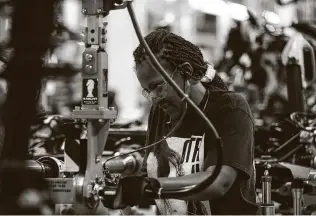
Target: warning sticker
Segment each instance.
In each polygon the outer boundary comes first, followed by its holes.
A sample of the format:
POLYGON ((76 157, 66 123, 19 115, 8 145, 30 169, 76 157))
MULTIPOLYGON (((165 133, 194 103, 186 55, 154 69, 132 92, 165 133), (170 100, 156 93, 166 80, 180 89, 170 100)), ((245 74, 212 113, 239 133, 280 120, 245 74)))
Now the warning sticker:
POLYGON ((74 182, 74 181, 72 178, 46 178, 47 183, 48 181, 49 189, 50 191, 55 203, 58 204, 63 204, 61 203, 70 204, 74 202, 75 193, 74 182))
POLYGON ((98 80, 96 79, 83 79, 82 82, 83 82, 82 85, 82 103, 85 105, 97 105, 98 103, 98 80))

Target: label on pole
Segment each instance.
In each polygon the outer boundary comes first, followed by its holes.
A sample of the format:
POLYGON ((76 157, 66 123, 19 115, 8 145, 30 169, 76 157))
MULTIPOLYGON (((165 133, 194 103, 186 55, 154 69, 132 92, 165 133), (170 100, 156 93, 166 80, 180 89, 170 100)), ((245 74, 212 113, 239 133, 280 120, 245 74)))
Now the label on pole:
POLYGON ((70 204, 74 203, 75 199, 75 194, 74 179, 70 178, 46 178, 45 180, 47 181, 49 186, 49 190, 56 205, 57 204, 70 204))
POLYGON ((82 104, 85 105, 97 105, 98 103, 98 80, 96 79, 83 79, 82 82, 82 104))

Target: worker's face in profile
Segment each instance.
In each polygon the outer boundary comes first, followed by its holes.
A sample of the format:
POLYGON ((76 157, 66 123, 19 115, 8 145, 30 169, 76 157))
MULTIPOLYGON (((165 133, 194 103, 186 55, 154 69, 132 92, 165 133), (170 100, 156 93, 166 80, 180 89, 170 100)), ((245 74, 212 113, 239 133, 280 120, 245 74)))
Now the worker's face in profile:
MULTIPOLYGON (((142 93, 146 97, 152 100, 153 106, 159 106, 168 114, 174 119, 178 118, 181 113, 181 99, 172 88, 162 77, 159 73, 154 70, 147 60, 145 60, 140 64, 136 64, 136 74, 139 81, 143 89, 142 93)), ((176 71, 164 60, 159 59, 159 61, 162 66, 169 74, 177 84, 182 90, 184 87, 184 80, 180 74, 176 71)))

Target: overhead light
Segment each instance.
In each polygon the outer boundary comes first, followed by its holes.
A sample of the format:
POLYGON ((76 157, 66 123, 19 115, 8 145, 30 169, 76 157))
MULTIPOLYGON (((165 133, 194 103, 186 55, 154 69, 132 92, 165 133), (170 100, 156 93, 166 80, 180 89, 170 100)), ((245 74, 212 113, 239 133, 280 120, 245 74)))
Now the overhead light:
POLYGON ((63 13, 62 11, 63 17, 63 21, 67 27, 71 30, 76 31, 80 28, 81 14, 81 4, 76 0, 67 0, 63 2, 63 13))
POLYGON ((217 16, 225 16, 233 18, 233 19, 243 21, 248 19, 249 17, 247 9, 247 7, 243 5, 235 3, 226 3, 225 1, 221 0, 211 0, 213 1, 207 0, 189 0, 188 2, 191 8, 200 11, 204 13, 211 14, 217 16))
POLYGON ((164 17, 164 21, 166 21, 168 23, 173 23, 174 22, 176 18, 174 13, 170 12, 167 12, 164 17))
POLYGON ((226 13, 227 15, 227 4, 222 0, 211 0, 213 1, 207 0, 189 0, 188 2, 191 8, 200 11, 204 13, 220 16, 226 13))
POLYGON ((241 4, 233 3, 228 3, 231 17, 236 20, 243 21, 249 19, 249 16, 247 7, 241 4))
POLYGON ((180 20, 181 29, 185 30, 189 30, 190 29, 192 25, 192 21, 191 16, 185 15, 186 16, 182 16, 180 20))

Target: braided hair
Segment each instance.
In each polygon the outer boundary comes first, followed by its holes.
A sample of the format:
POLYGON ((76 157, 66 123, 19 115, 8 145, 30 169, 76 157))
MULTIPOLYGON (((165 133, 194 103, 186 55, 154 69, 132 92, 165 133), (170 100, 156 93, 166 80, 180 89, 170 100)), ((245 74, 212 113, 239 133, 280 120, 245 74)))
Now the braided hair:
MULTIPOLYGON (((161 59, 169 63, 171 69, 176 70, 177 66, 186 62, 190 63, 193 69, 193 71, 190 77, 196 80, 201 80, 205 75, 208 69, 209 65, 204 59, 201 51, 198 46, 195 45, 181 37, 162 28, 158 28, 145 37, 147 43, 154 54, 161 59)), ((170 170, 169 162, 176 168, 178 176, 183 176, 184 174, 182 167, 182 160, 180 155, 168 146, 167 142, 165 141, 161 143, 161 144, 147 150, 143 161, 143 171, 146 175, 147 165, 147 159, 150 152, 153 152, 157 159, 158 172, 157 177, 168 177, 170 170)), ((149 117, 148 131, 146 141, 146 146, 161 139, 171 128, 166 124, 168 117, 160 107, 152 107, 149 117)), ((201 202, 191 201, 193 202, 188 202, 188 210, 189 214, 208 214, 204 206, 201 202)), ((228 91, 227 87, 219 76, 216 74, 212 81, 208 83, 200 82, 207 88, 215 87, 223 91, 228 91)), ((147 54, 143 47, 140 44, 133 53, 136 65, 140 64, 144 61, 147 54)), ((168 200, 164 200, 166 206, 168 206, 168 200)))
MULTIPOLYGON (((152 52, 158 56, 162 59, 165 60, 175 69, 177 66, 186 62, 190 63, 193 69, 193 73, 191 76, 197 80, 202 80, 200 79, 204 77, 209 65, 204 59, 203 55, 199 47, 187 40, 182 37, 170 32, 163 28, 159 28, 146 36, 145 39, 152 52)), ((140 44, 133 53, 135 62, 137 64, 141 64, 145 59, 146 53, 143 47, 140 44)), ((222 90, 228 90, 222 79, 216 74, 211 83, 207 84, 203 83, 204 85, 216 87, 222 90)))

